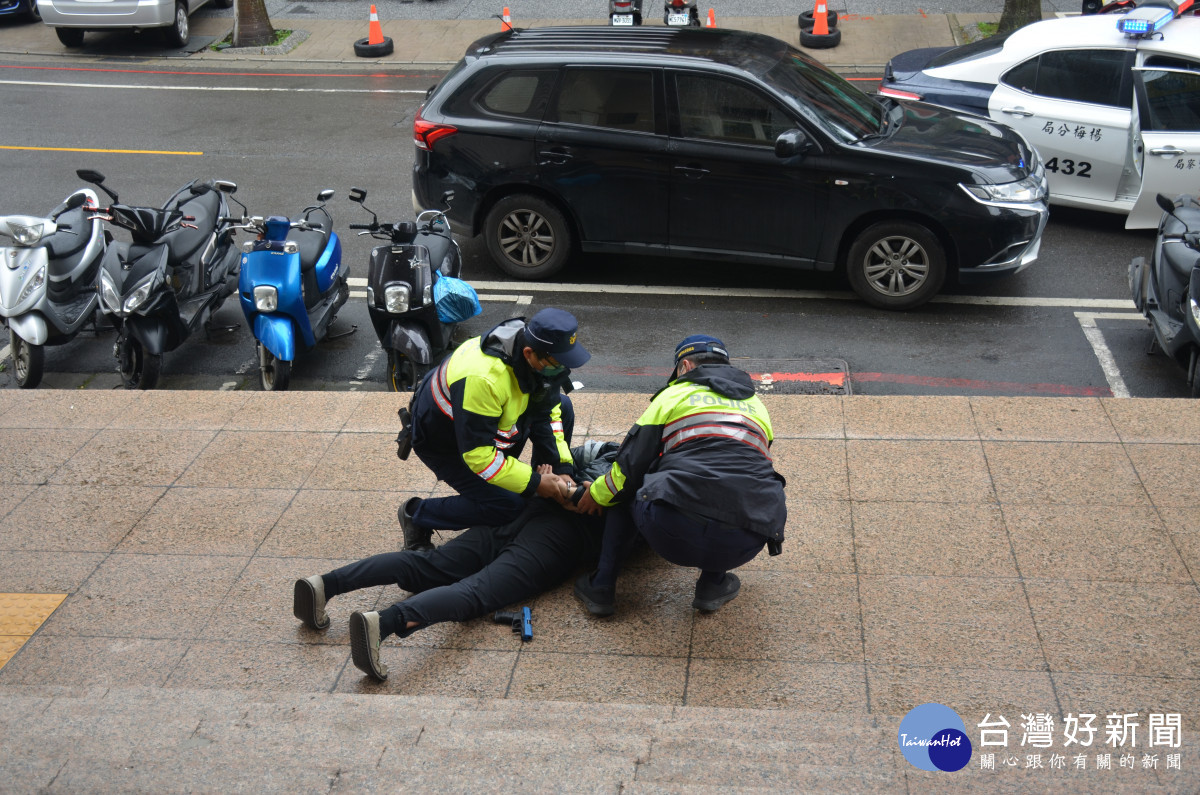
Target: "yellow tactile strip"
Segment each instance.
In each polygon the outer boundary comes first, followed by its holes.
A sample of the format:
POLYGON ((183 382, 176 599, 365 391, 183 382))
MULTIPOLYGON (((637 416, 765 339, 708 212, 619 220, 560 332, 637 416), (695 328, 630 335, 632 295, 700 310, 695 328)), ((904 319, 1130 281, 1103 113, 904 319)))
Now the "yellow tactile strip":
POLYGON ((0 593, 0 669, 8 662, 62 602, 66 598, 67 594, 46 594, 0 593))

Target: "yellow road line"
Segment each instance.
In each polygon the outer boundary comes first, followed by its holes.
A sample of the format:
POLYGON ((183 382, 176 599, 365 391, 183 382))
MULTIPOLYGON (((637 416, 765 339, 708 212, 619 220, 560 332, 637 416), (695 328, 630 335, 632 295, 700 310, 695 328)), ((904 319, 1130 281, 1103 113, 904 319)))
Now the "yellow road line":
POLYGON ((188 156, 202 156, 203 152, 168 151, 144 150, 102 149, 23 146, 0 145, 0 149, 11 150, 45 151, 58 152, 110 153, 121 154, 142 154, 188 156))

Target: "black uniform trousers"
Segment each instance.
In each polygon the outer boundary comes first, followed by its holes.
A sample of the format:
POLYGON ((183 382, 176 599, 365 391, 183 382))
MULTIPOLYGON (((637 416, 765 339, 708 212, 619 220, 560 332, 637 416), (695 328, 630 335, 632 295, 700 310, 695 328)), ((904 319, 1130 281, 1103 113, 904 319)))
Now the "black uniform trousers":
POLYGON ((665 502, 648 500, 637 497, 630 506, 619 504, 607 510, 599 563, 591 581, 594 586, 606 588, 614 587, 622 558, 627 555, 640 533, 654 551, 666 560, 677 565, 701 569, 700 580, 715 584, 723 581, 725 573, 752 560, 765 546, 767 538, 749 531, 681 510, 665 502))
POLYGON ((420 628, 441 622, 470 620, 515 603, 525 601, 559 585, 580 567, 592 567, 598 558, 602 521, 567 511, 551 501, 536 497, 515 520, 501 527, 472 527, 431 552, 399 551, 372 556, 323 575, 327 597, 369 587, 393 584, 414 595, 381 612, 381 630, 393 626, 401 638, 420 628), (411 631, 404 628, 409 620, 420 624, 411 631))
MULTIPOLYGON (((415 445, 413 451, 437 478, 458 492, 456 496, 423 499, 413 515, 413 521, 416 526, 427 529, 454 530, 486 524, 494 526, 506 523, 516 518, 528 501, 521 495, 495 485, 485 480, 467 466, 458 450, 431 449, 425 445, 415 445)), ((567 444, 571 443, 574 421, 573 407, 567 395, 560 395, 562 425, 567 444)), ((534 468, 543 463, 558 465, 559 460, 542 461, 535 451, 531 464, 534 468)), ((520 448, 511 451, 512 456, 519 456, 520 448)), ((421 393, 420 398, 425 400, 425 393, 421 393)))

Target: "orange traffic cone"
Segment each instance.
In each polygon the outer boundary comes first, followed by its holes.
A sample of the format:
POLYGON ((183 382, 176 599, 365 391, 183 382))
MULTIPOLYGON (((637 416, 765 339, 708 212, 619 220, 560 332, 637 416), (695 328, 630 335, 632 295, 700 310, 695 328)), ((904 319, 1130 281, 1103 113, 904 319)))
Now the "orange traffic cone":
POLYGON ((510 11, 509 7, 504 7, 503 14, 501 18, 502 22, 501 28, 502 32, 510 31, 513 29, 511 23, 510 11))
POLYGON ((715 17, 714 9, 710 8, 709 10, 705 27, 710 28, 716 28, 715 17))
POLYGON ((391 38, 384 36, 382 30, 376 7, 373 3, 370 7, 369 26, 369 34, 367 38, 357 40, 354 44, 354 51, 357 56, 376 58, 390 55, 394 50, 394 43, 391 38))
POLYGON ((370 7, 369 26, 368 44, 373 45, 382 44, 384 39, 376 7, 373 3, 370 7))
POLYGON ((825 0, 816 0, 816 4, 814 14, 814 24, 812 32, 815 35, 824 36, 830 33, 828 22, 827 7, 825 0))

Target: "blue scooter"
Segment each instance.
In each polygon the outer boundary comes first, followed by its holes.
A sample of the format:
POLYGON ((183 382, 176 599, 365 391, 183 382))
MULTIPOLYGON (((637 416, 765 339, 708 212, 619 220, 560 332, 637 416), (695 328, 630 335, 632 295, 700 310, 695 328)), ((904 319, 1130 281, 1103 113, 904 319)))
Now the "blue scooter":
POLYGON ((238 287, 241 306, 257 342, 262 388, 268 392, 288 389, 298 338, 310 349, 323 339, 332 339, 354 333, 356 326, 342 333, 329 334, 330 326, 349 297, 348 277, 350 265, 342 262, 340 241, 333 229, 333 219, 325 205, 335 191, 326 189, 318 195, 318 203, 304 209, 298 222, 279 216, 243 218, 239 226, 257 234, 258 239, 244 243, 238 287), (315 214, 324 215, 324 221, 314 223, 310 218, 315 214))

